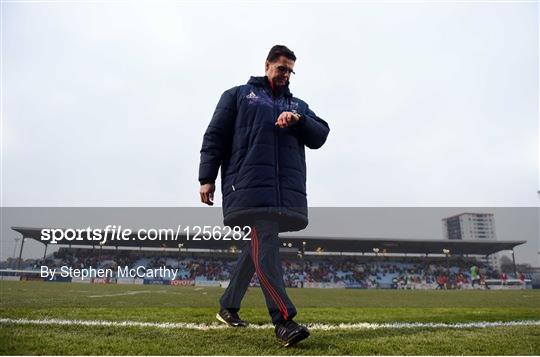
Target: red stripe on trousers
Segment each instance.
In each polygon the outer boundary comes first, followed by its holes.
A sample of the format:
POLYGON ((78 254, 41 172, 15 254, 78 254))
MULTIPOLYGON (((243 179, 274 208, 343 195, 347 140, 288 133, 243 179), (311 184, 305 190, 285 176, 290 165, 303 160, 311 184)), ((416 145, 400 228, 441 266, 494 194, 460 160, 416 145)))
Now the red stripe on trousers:
POLYGON ((267 279, 259 265, 258 258, 258 244, 257 233, 255 227, 252 227, 254 242, 255 243, 252 247, 252 251, 254 250, 253 258, 255 263, 256 270, 262 284, 264 284, 272 298, 276 303, 284 318, 286 321, 288 318, 288 312, 286 306, 279 296, 279 295, 274 289, 267 279))
MULTIPOLYGON (((261 282, 267 289, 269 293, 278 306, 278 308, 286 320, 288 316, 288 312, 286 307, 284 303, 280 298, 279 294, 277 293, 269 282, 265 275, 263 274, 262 270, 258 264, 258 240, 255 235, 255 250, 256 262, 257 260, 256 266, 261 282)), ((255 234, 256 236, 256 231, 255 234)))
POLYGON ((287 310, 284 303, 280 300, 279 296, 268 281, 266 277, 263 273, 262 270, 258 264, 258 243, 257 234, 255 229, 253 226, 254 236, 254 244, 253 248, 255 253, 253 254, 257 272, 261 282, 266 288, 274 301, 278 306, 278 308, 284 316, 288 316, 287 310))

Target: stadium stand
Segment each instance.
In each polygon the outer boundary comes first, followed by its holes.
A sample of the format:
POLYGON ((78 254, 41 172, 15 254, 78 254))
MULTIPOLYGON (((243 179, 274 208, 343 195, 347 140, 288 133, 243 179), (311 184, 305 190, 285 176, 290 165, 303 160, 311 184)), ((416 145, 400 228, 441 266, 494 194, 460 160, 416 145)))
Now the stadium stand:
MULTIPOLYGON (((439 277, 444 277, 445 283, 442 288, 456 288, 461 289, 474 288, 470 272, 472 265, 477 266, 480 280, 500 278, 500 273, 481 260, 474 258, 455 257, 449 261, 449 267, 442 258, 410 257, 390 257, 319 255, 306 256, 304 260, 293 254, 286 254, 282 264, 283 274, 287 287, 329 287, 362 288, 425 289, 441 288, 437 282, 439 277)), ((179 269, 176 277, 162 280, 221 281, 227 281, 230 277, 236 261, 236 253, 181 253, 131 250, 103 250, 99 255, 95 249, 73 248, 61 248, 44 259, 29 259, 24 261, 21 270, 37 271, 43 265, 53 268, 69 266, 81 269, 93 268, 110 268, 114 269, 118 266, 157 268, 162 266, 179 269)), ((259 286, 255 275, 252 281, 252 286, 259 286)), ((0 268, 5 269, 8 262, 3 262, 0 268)), ((479 282, 476 287, 485 285, 479 282)))
MULTIPOLYGON (((332 288, 452 289, 501 287, 530 288, 532 276, 526 272, 515 273, 501 280, 501 273, 489 265, 488 255, 504 250, 510 250, 526 241, 476 241, 409 239, 281 236, 282 269, 287 287, 332 288)), ((153 279, 126 279, 114 276, 110 278, 92 280, 101 283, 128 283, 227 286, 239 252, 237 241, 191 240, 179 236, 181 243, 171 237, 161 241, 145 241, 144 245, 133 246, 136 237, 129 236, 128 240, 113 241, 112 246, 89 245, 75 240, 63 245, 40 241, 41 232, 39 228, 11 227, 23 236, 18 257, 0 263, 0 278, 38 279, 40 266, 55 267, 68 266, 79 269, 128 267, 132 268, 143 267, 149 269, 163 267, 178 269, 174 277, 158 276, 153 279), (45 251, 42 259, 21 260, 25 238, 43 243, 45 251), (57 252, 46 254, 49 246, 60 247, 57 252)), ((256 274, 251 282, 253 286, 258 286, 256 274)))

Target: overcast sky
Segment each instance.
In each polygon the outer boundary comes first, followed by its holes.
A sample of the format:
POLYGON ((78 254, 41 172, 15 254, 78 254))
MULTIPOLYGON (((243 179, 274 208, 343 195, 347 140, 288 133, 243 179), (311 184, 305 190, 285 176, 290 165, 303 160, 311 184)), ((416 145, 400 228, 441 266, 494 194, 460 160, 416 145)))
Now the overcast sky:
POLYGON ((538 83, 538 3, 343 3, 339 4, 265 3, 90 3, 3 3, 2 8, 2 206, 199 206, 198 165, 202 136, 223 90, 245 83, 251 75, 263 75, 264 60, 271 45, 286 44, 298 56, 290 90, 329 123, 331 130, 327 143, 320 150, 308 152, 308 198, 311 206, 539 206, 538 83))

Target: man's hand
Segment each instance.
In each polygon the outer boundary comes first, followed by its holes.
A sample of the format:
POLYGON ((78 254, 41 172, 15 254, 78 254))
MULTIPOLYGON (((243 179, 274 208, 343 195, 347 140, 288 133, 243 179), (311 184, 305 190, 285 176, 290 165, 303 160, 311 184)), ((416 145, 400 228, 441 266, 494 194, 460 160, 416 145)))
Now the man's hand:
POLYGON ((297 114, 292 112, 282 112, 279 116, 275 124, 277 126, 281 128, 284 128, 289 126, 299 121, 301 116, 297 114))
POLYGON ((215 184, 213 183, 206 183, 208 184, 201 185, 200 188, 200 192, 201 202, 211 206, 214 204, 213 201, 214 200, 215 184))

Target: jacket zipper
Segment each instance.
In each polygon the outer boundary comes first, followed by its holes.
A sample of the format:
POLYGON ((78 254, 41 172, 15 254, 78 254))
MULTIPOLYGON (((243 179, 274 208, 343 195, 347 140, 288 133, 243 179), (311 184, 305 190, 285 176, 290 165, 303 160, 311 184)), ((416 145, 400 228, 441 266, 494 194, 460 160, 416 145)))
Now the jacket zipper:
MULTIPOLYGON (((280 187, 279 164, 279 127, 275 127, 275 154, 276 176, 276 184, 277 192, 278 210, 278 214, 281 215, 281 206, 282 206, 281 202, 280 187)), ((277 114, 276 107, 276 101, 272 92, 273 106, 274 116, 275 118, 277 114)))
MULTIPOLYGON (((280 187, 279 166, 279 128, 276 127, 274 136, 275 140, 275 156, 276 178, 276 186, 278 206, 278 214, 280 215, 282 214, 281 209, 282 204, 281 203, 280 187)), ((276 101, 273 94, 271 90, 269 92, 273 102, 273 107, 274 117, 276 117, 276 101)), ((240 169, 231 187, 233 191, 236 191, 236 186, 235 188, 236 181, 240 172, 240 169)))

